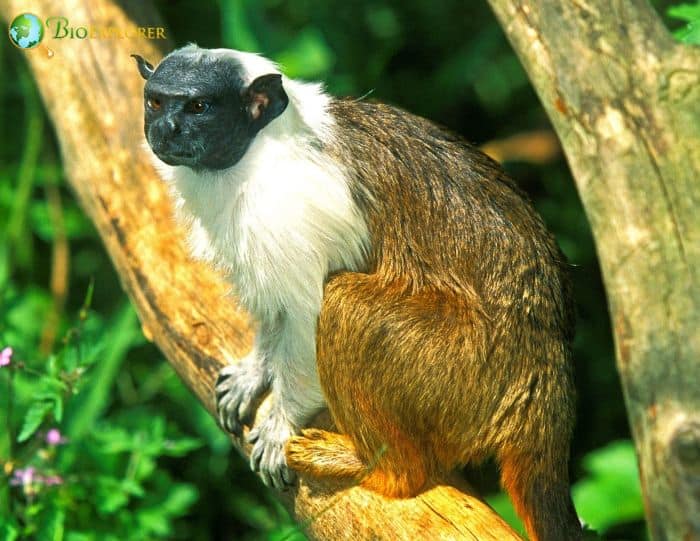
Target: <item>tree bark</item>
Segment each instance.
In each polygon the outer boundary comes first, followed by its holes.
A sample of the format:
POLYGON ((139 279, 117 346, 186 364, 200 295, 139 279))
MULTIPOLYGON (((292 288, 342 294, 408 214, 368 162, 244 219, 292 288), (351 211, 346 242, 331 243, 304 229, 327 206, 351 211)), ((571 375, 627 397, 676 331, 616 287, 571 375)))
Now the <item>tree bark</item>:
MULTIPOLYGON (((155 63, 162 56, 155 43, 140 37, 125 39, 52 39, 47 34, 42 45, 25 53, 57 133, 67 175, 80 203, 95 224, 120 277, 123 286, 138 311, 145 336, 155 342, 185 382, 212 414, 215 409, 213 385, 219 369, 227 362, 234 362, 251 346, 251 329, 247 317, 237 308, 220 276, 208 267, 188 260, 181 231, 174 223, 169 195, 152 167, 142 143, 143 83, 129 54, 137 53, 155 63)), ((469 487, 441 484, 412 499, 390 500, 355 486, 322 483, 302 478, 298 487, 280 497, 312 539, 347 540, 369 539, 444 540, 463 538, 500 541, 521 539, 469 487)), ((159 20, 148 2, 124 2, 121 7, 108 0, 0 0, 0 15, 7 20, 28 10, 44 18, 64 15, 73 26, 132 28, 137 20, 141 26, 158 26, 159 20)), ((250 451, 237 439, 234 443, 246 454, 250 451)))
POLYGON ((650 533, 655 540, 700 539, 700 322, 700 210, 700 49, 675 42, 646 0, 578 0, 560 3, 543 0, 488 0, 525 67, 560 138, 594 234, 605 281, 616 344, 616 355, 637 452, 650 533))

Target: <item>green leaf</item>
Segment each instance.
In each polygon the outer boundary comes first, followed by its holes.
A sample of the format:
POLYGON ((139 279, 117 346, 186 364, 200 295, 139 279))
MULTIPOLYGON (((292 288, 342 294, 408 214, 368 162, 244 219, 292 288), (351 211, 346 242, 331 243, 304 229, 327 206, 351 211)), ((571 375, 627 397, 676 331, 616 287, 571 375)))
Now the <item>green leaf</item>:
POLYGON ((25 515, 28 517, 36 518, 43 512, 44 508, 43 500, 41 501, 37 501, 36 503, 29 505, 25 508, 25 515))
POLYGON ((53 377, 47 376, 42 378, 37 385, 38 389, 34 397, 35 400, 40 400, 52 403, 54 417, 57 422, 61 422, 63 414, 63 393, 67 386, 60 380, 53 377))
POLYGON ((104 423, 95 428, 92 436, 96 439, 100 446, 100 452, 103 454, 114 454, 132 451, 138 447, 132 434, 122 427, 111 425, 104 423))
POLYGON ((182 483, 171 483, 163 487, 164 499, 155 502, 148 507, 139 509, 137 513, 137 521, 141 530, 156 536, 169 536, 172 529, 172 519, 187 513, 198 497, 198 493, 195 487, 191 485, 182 483))
POLYGON ((14 541, 19 538, 19 527, 14 518, 12 517, 7 517, 0 515, 0 541, 14 541))
POLYGON ((687 26, 674 31, 674 36, 681 41, 691 44, 700 44, 700 1, 693 4, 682 4, 670 7, 667 11, 668 16, 680 20, 687 22, 687 26))
POLYGON ((196 488, 188 484, 180 483, 172 485, 168 491, 166 499, 161 504, 161 508, 169 515, 173 517, 184 515, 189 509, 198 499, 198 493, 196 488))
POLYGON ((33 435, 42 423, 48 412, 52 410, 53 404, 49 401, 39 401, 31 404, 25 416, 22 428, 17 438, 17 442, 23 442, 33 435))
POLYGON ((138 460, 137 469, 136 467, 134 475, 136 479, 143 480, 147 479, 152 476, 155 471, 157 467, 157 463, 155 459, 149 456, 141 455, 138 460))
POLYGON ((170 456, 183 456, 196 449, 202 447, 203 443, 201 440, 194 438, 181 438, 174 440, 165 440, 162 454, 170 456))
POLYGON ((670 7, 667 11, 668 16, 670 17, 689 22, 700 20, 700 1, 695 4, 682 4, 670 7))
POLYGON ((64 533, 65 511, 61 509, 56 505, 52 505, 43 516, 43 519, 40 528, 37 533, 37 537, 38 541, 62 541, 64 537, 64 533))
POLYGON ((615 525, 643 519, 644 513, 635 452, 631 440, 616 442, 588 454, 584 459, 583 464, 589 475, 575 484, 571 490, 579 514, 586 524, 602 532, 615 525))
POLYGON ((170 524, 168 518, 163 511, 163 510, 157 507, 139 510, 137 516, 137 521, 142 532, 164 537, 170 533, 170 524))
POLYGON ((675 32, 674 35, 680 40, 685 43, 696 45, 700 45, 700 20, 690 23, 684 28, 675 32))
POLYGON ((57 423, 61 422, 63 414, 63 398, 59 395, 55 397, 53 411, 53 416, 57 423))
POLYGON ((132 496, 135 496, 140 498, 144 496, 145 492, 142 486, 136 481, 132 479, 123 479, 121 486, 124 492, 132 496))
POLYGON ((109 515, 124 507, 128 504, 129 498, 128 494, 125 490, 121 480, 108 476, 99 476, 96 481, 96 496, 95 501, 98 512, 103 515, 109 515))

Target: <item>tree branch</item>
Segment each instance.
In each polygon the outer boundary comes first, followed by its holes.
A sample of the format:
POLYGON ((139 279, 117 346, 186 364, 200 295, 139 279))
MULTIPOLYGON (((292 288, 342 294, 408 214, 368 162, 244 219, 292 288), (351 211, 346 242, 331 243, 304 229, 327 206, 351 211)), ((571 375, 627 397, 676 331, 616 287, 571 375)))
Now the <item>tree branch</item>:
POLYGON ((686 539, 700 537, 700 496, 696 489, 700 480, 700 291, 697 272, 700 267, 700 182, 700 49, 675 43, 650 5, 644 0, 577 0, 570 2, 548 2, 544 0, 488 0, 525 67, 562 142, 595 237, 606 286, 614 330, 617 359, 638 454, 650 530, 655 539, 686 539))
MULTIPOLYGON (((248 321, 227 295, 227 287, 212 269, 189 260, 184 250, 182 233, 175 225, 165 187, 157 177, 142 146, 142 83, 130 54, 135 52, 155 62, 161 57, 153 42, 144 39, 76 40, 45 39, 43 44, 54 50, 52 59, 42 47, 25 52, 56 130, 68 178, 80 202, 97 227, 122 282, 139 315, 146 337, 156 342, 175 369, 211 413, 215 412, 213 384, 221 366, 240 357, 250 346, 251 334, 248 321)), ((520 539, 470 488, 462 486, 463 493, 448 484, 434 487, 414 499, 389 500, 358 487, 324 484, 304 478, 297 489, 282 498, 312 539, 442 539, 469 538, 504 541, 520 539)), ((72 24, 126 28, 132 19, 151 26, 158 21, 148 2, 129 2, 129 8, 120 7, 107 0, 2 0, 0 13, 6 20, 28 10, 43 17, 67 14, 72 24)))

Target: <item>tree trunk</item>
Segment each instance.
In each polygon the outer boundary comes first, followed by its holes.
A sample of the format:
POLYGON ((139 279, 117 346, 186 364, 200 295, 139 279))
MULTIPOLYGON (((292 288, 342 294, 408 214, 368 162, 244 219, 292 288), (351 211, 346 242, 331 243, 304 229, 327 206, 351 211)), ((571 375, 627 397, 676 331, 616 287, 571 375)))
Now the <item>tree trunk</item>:
MULTIPOLYGON (((161 55, 154 42, 138 37, 127 39, 51 39, 47 34, 41 46, 25 52, 57 132, 67 176, 81 204, 98 229, 122 282, 140 317, 145 335, 159 346, 174 368, 210 412, 215 410, 213 385, 220 367, 239 358, 252 345, 248 318, 234 305, 220 276, 209 268, 187 259, 182 232, 173 221, 170 199, 152 167, 142 143, 143 83, 129 54, 136 53, 156 63, 161 55)), ((296 489, 280 496, 311 538, 332 540, 385 539, 416 539, 447 540, 461 538, 501 541, 521 539, 469 488, 461 485, 460 490, 447 483, 432 488, 414 499, 390 500, 355 486, 322 483, 304 478, 296 489)), ((128 28, 137 20, 141 26, 156 26, 159 20, 148 2, 125 2, 119 7, 109 0, 0 0, 0 15, 8 21, 21 12, 33 12, 43 19, 64 14, 74 26, 128 28)), ((250 451, 237 439, 234 443, 246 454, 250 451)))
POLYGON ((604 276, 616 344, 616 354, 637 452, 650 533, 655 540, 700 539, 700 284, 700 50, 674 41, 646 0, 579 0, 568 2, 506 0, 488 0, 525 67, 560 138, 592 228, 604 276))

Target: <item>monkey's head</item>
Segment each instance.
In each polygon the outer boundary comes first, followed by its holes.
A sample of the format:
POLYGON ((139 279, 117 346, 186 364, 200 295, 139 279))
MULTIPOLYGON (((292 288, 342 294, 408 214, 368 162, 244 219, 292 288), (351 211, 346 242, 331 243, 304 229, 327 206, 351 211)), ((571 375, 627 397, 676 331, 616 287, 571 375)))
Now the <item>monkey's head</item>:
POLYGON ((149 145, 158 158, 169 165, 184 165, 196 170, 218 170, 230 167, 239 161, 258 132, 283 112, 290 101, 283 88, 281 75, 277 73, 272 64, 254 55, 223 50, 207 50, 191 45, 170 53, 155 69, 150 63, 138 55, 131 55, 137 60, 139 72, 146 81, 144 90, 145 108, 144 132, 149 145), (274 71, 252 78, 250 74, 251 63, 256 67, 255 71, 274 71))

